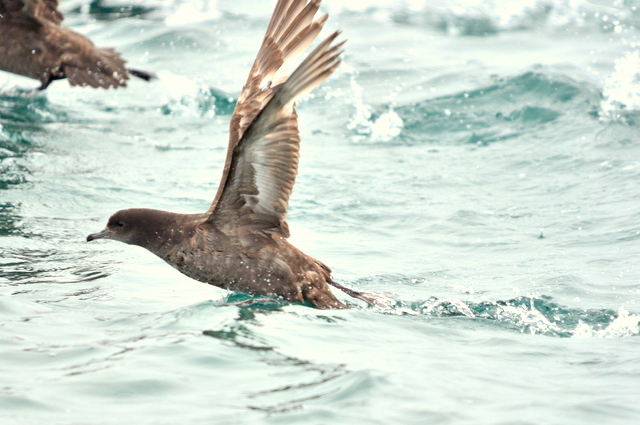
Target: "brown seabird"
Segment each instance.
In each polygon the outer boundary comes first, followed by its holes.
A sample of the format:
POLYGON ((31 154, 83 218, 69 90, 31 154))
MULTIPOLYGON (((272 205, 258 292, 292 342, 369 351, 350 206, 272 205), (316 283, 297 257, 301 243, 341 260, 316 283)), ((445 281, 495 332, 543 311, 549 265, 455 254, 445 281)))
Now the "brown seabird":
POLYGON ((87 241, 104 238, 140 246, 152 252, 189 277, 223 288, 255 295, 279 297, 289 302, 308 303, 322 309, 346 307, 329 289, 330 284, 370 304, 374 301, 363 294, 344 287, 332 280, 330 269, 321 262, 303 253, 288 242, 289 230, 285 220, 286 210, 297 172, 300 142, 295 102, 325 80, 339 66, 344 42, 333 44, 340 31, 335 32, 312 51, 289 77, 286 67, 304 52, 318 35, 328 17, 313 20, 322 0, 279 0, 275 9, 256 59, 231 117, 229 145, 221 182, 216 197, 207 212, 199 214, 181 214, 149 209, 126 209, 114 213, 103 231, 88 236, 87 241))
POLYGON ((58 9, 58 0, 0 0, 0 70, 6 71, 39 80, 41 84, 38 90, 44 90, 54 80, 67 78, 72 86, 85 86, 109 88, 126 87, 129 74, 148 81, 155 77, 150 73, 125 68, 125 62, 115 50, 107 48, 97 48, 88 38, 60 25, 64 17, 58 9))

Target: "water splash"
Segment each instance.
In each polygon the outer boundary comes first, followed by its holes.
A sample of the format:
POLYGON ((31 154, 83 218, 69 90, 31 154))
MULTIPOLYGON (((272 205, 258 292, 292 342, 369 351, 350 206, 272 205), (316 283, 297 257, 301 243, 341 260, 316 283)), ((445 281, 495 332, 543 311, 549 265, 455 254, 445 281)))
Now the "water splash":
POLYGON ((551 297, 529 295, 507 300, 487 300, 480 302, 465 301, 455 298, 444 298, 430 297, 427 301, 409 303, 389 297, 386 305, 380 304, 372 309, 383 314, 439 317, 464 317, 469 319, 485 321, 522 333, 561 337, 569 337, 584 338, 588 337, 613 338, 636 336, 640 334, 640 315, 633 314, 622 308, 616 312, 608 309, 594 310, 571 308, 552 302, 551 297))
POLYGON ((635 50, 616 60, 615 70, 606 81, 603 91, 603 99, 601 105, 601 117, 606 120, 613 120, 626 122, 628 117, 640 111, 640 50, 635 50))
POLYGON ((235 105, 235 100, 217 90, 209 88, 208 86, 200 82, 192 80, 186 77, 165 71, 160 71, 158 75, 160 81, 159 86, 164 92, 164 104, 161 108, 162 113, 166 115, 173 115, 212 118, 217 115, 226 115, 231 114, 235 105))
POLYGON ((577 338, 589 338, 593 337, 604 338, 616 338, 634 336, 640 334, 640 316, 631 314, 626 310, 621 308, 618 312, 618 314, 605 329, 594 329, 594 327, 581 321, 578 326, 574 331, 573 336, 577 338))
POLYGON ((381 113, 376 116, 373 112, 373 108, 364 102, 363 97, 363 89, 356 81, 357 72, 352 68, 343 63, 343 68, 350 76, 350 84, 353 95, 351 101, 355 109, 355 113, 347 126, 348 129, 353 131, 358 135, 353 137, 354 141, 388 142, 396 138, 401 134, 403 127, 403 120, 393 109, 393 104, 389 105, 387 111, 381 113))

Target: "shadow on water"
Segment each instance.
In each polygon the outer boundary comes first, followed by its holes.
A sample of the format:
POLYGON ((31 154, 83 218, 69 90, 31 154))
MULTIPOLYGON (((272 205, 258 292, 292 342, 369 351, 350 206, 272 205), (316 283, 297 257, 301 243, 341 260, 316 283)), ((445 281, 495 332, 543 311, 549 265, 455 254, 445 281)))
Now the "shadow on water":
POLYGON ((360 387, 363 380, 367 381, 368 377, 359 376, 365 372, 355 372, 348 370, 344 364, 318 364, 281 353, 278 348, 252 330, 253 327, 261 327, 257 316, 271 314, 275 312, 282 312, 282 307, 289 304, 274 300, 255 299, 242 294, 231 294, 227 300, 233 305, 238 307, 238 317, 218 330, 206 330, 202 334, 246 351, 253 352, 262 363, 278 368, 278 376, 282 377, 282 384, 277 384, 270 388, 257 390, 248 394, 248 409, 265 413, 269 415, 301 410, 309 403, 335 396, 341 398, 343 393, 357 391, 354 387, 360 387))

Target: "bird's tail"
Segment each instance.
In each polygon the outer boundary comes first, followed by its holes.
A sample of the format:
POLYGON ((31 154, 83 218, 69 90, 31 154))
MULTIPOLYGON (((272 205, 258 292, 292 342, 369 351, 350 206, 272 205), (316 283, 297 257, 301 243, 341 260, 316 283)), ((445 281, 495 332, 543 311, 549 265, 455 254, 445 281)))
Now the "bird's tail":
POLYGON ((150 81, 158 78, 155 74, 149 72, 133 69, 126 69, 129 74, 144 80, 146 81, 150 81))
POLYGON ((371 306, 375 306, 386 305, 382 301, 372 294, 366 295, 361 292, 348 288, 334 281, 330 280, 327 282, 338 289, 339 289, 352 297, 363 301, 371 306))

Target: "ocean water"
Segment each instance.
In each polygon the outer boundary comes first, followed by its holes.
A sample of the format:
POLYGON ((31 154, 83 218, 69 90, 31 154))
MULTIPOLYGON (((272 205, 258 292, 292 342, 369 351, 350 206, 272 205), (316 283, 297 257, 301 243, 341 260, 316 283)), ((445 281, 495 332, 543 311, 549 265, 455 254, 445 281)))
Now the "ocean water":
POLYGON ((306 306, 271 303, 237 306, 245 297, 188 279, 143 249, 107 241, 85 243, 85 235, 102 229, 111 213, 126 207, 147 207, 187 213, 206 211, 215 193, 224 160, 230 114, 261 40, 275 1, 61 1, 67 24, 102 45, 117 47, 133 67, 157 72, 159 80, 150 84, 133 80, 126 91, 102 91, 70 87, 66 82, 56 82, 44 93, 34 93, 37 82, 0 72, 0 422, 4 424, 332 424, 640 424, 640 4, 634 0, 464 0, 446 1, 324 0, 323 11, 331 13, 324 35, 340 27, 347 42, 343 65, 326 83, 298 104, 303 155, 288 215, 294 244, 333 268, 335 280, 358 290, 383 294, 387 304, 373 309, 339 294, 353 309, 323 312, 306 306))

